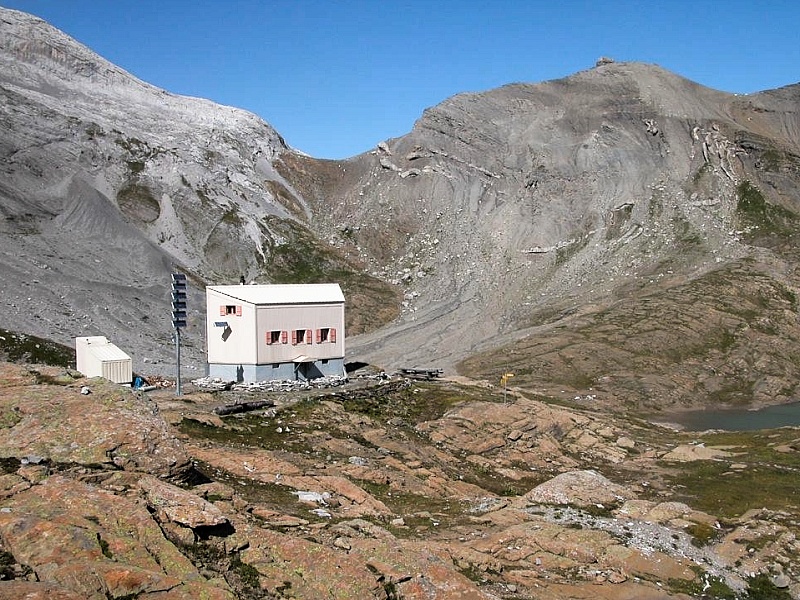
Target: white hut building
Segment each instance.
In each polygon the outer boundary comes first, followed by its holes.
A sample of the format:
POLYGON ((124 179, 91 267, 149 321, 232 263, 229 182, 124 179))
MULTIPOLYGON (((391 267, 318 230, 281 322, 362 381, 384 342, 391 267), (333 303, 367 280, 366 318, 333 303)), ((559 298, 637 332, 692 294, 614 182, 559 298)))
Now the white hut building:
POLYGON ((277 285, 232 285, 210 286, 206 288, 207 324, 208 375, 228 381, 252 381, 313 379, 325 376, 344 375, 344 296, 338 284, 281 284, 277 285))

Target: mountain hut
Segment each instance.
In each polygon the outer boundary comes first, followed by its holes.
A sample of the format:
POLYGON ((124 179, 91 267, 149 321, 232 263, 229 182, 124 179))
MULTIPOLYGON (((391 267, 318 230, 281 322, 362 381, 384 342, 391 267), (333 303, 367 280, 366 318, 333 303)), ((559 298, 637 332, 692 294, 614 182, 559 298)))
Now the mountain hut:
POLYGON ((228 381, 246 382, 276 380, 307 380, 329 376, 344 376, 344 296, 338 284, 277 284, 273 285, 230 285, 210 286, 206 288, 208 375, 228 381))

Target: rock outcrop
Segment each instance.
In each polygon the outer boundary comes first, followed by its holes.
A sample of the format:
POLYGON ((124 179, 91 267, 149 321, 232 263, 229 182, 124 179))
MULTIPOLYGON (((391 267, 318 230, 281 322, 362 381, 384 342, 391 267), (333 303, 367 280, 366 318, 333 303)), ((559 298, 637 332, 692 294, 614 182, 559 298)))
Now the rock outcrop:
POLYGON ((135 595, 140 598, 172 598, 176 600, 203 597, 219 600, 229 600, 235 597, 224 581, 209 581, 202 576, 188 558, 167 540, 145 505, 135 495, 131 497, 68 477, 52 475, 41 482, 4 500, 0 518, 0 539, 3 549, 35 576, 36 586, 29 582, 0 582, 0 596, 11 598, 28 590, 42 594, 75 594, 85 599, 101 600, 135 595))
MULTIPOLYGON (((800 593, 796 515, 788 510, 755 509, 726 519, 693 507, 689 496, 704 488, 673 485, 672 450, 687 445, 687 435, 585 410, 545 404, 516 391, 510 399, 502 391, 441 381, 393 386, 393 392, 356 386, 292 397, 277 393, 270 409, 220 417, 212 412, 230 392, 190 393, 180 398, 158 389, 147 397, 99 379, 77 379, 61 370, 0 364, 0 419, 4 439, 0 483, 0 597, 190 599, 227 600, 264 597, 411 598, 619 598, 683 599, 713 588, 722 596, 745 592, 753 584, 800 593), (150 445, 137 444, 143 428, 151 432, 150 445), (108 440, 126 459, 116 462, 108 440), (20 451, 21 439, 30 440, 31 450, 20 451), (86 397, 78 391, 87 384, 93 391, 86 397)), ((793 431, 770 436, 771 446, 758 445, 758 456, 771 451, 771 461, 786 460, 785 448, 797 440, 793 431)), ((755 458, 738 447, 728 477, 744 472, 755 458)), ((727 459, 699 456, 685 466, 727 459)))
POLYGON ((45 469, 86 468, 90 469, 101 468, 149 473, 155 476, 177 479, 187 476, 191 466, 188 456, 158 414, 158 408, 142 394, 100 378, 92 380, 81 379, 79 383, 62 370, 42 368, 37 370, 0 362, 0 421, 4 424, 3 435, 0 439, 0 457, 7 461, 12 461, 45 469), (54 378, 61 378, 58 385, 40 385, 54 378), (93 393, 84 396, 79 390, 88 385, 93 393))
POLYGON ((557 505, 573 505, 578 507, 605 506, 613 506, 623 502, 630 497, 630 491, 621 486, 614 484, 596 471, 586 470, 584 471, 572 471, 560 474, 544 483, 537 486, 525 494, 521 499, 527 503, 557 505))

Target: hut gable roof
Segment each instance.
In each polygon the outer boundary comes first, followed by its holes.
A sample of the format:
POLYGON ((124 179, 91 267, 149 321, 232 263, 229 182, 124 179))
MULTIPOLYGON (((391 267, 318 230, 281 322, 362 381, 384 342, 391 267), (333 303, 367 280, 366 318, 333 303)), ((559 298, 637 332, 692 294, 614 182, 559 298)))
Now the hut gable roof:
POLYGON ((325 284, 281 284, 259 285, 232 285, 208 286, 208 290, 213 290, 232 299, 255 305, 317 304, 324 303, 344 303, 344 296, 339 285, 334 283, 325 284))

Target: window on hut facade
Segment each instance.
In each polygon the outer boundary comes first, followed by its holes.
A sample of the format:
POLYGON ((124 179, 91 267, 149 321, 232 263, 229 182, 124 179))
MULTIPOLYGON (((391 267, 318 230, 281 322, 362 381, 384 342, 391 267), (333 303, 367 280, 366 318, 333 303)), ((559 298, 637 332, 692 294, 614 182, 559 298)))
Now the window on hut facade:
POLYGON ((270 334, 270 344, 274 344, 279 342, 280 340, 280 331, 271 331, 270 334))
POLYGON ((286 331, 276 330, 266 331, 266 344, 269 345, 280 343, 287 343, 288 334, 286 331))
POLYGON ((311 343, 311 330, 298 329, 292 331, 292 344, 302 344, 311 343))
POLYGON ((336 328, 322 328, 316 330, 316 343, 327 343, 325 342, 336 343, 336 328))

